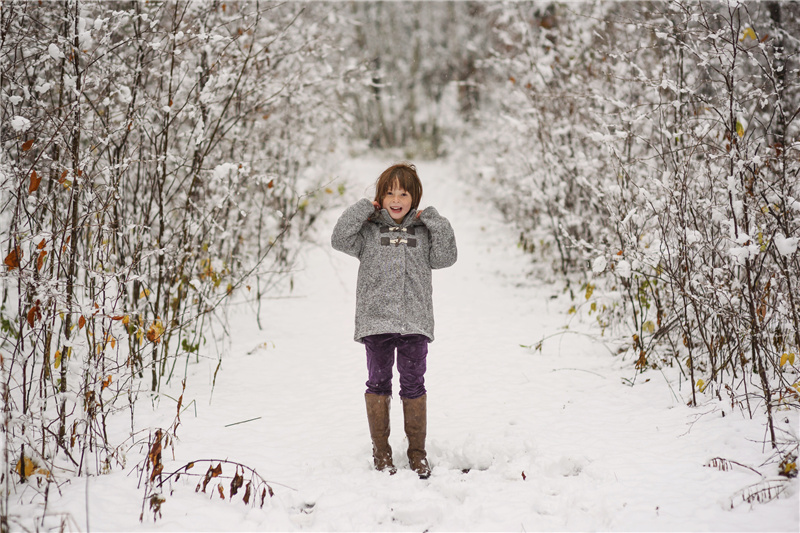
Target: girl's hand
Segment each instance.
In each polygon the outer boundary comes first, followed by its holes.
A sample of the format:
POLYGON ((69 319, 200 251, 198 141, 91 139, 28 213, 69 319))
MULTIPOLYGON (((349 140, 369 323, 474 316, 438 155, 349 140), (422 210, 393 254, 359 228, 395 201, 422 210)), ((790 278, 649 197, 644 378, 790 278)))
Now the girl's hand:
POLYGON ((374 201, 372 203, 374 206, 376 210, 380 210, 381 208, 380 202, 374 201))
POLYGON ((424 209, 422 210, 417 211, 416 216, 417 219, 419 219, 421 214, 423 213, 424 209))

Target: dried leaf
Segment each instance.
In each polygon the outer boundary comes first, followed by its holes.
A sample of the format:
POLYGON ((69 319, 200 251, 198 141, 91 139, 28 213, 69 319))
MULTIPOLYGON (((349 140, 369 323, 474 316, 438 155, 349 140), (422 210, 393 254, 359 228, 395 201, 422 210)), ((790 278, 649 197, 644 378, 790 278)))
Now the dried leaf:
POLYGON ((239 474, 237 466, 237 470, 231 482, 230 493, 231 497, 237 494, 238 490, 242 487, 244 482, 243 475, 239 474))
POLYGON ((222 484, 218 484, 218 492, 222 500, 225 500, 224 490, 222 484))
POLYGON ((40 271, 44 264, 44 260, 48 252, 44 250, 41 250, 38 255, 37 260, 37 271, 40 271))
POLYGON ((8 254, 4 261, 9 270, 12 270, 20 267, 20 262, 23 256, 21 249, 18 246, 8 254))
POLYGON ((32 173, 30 178, 29 193, 35 192, 38 188, 41 182, 41 178, 34 169, 32 173))
POLYGON ((37 245, 37 249, 41 250, 42 249, 46 246, 46 241, 45 239, 41 239, 43 240, 37 245))
POLYGON ((78 323, 79 330, 83 328, 85 326, 86 320, 84 316, 82 314, 79 318, 78 323))
POLYGON ((274 187, 274 179, 272 179, 268 182, 267 187, 269 189, 270 189, 274 187))
POLYGON ((30 308, 30 309, 27 314, 27 321, 29 325, 29 327, 33 328, 36 317, 38 311, 38 307, 39 306, 35 305, 30 308))
POLYGON ((34 143, 34 139, 30 139, 26 141, 25 141, 22 146, 22 151, 29 151, 32 147, 34 143))
POLYGON ((251 487, 252 483, 253 482, 249 481, 248 482, 245 489, 245 493, 243 497, 243 501, 245 504, 249 504, 249 502, 251 494, 251 487))
POLYGON ((163 470, 163 465, 161 461, 162 443, 162 433, 161 429, 157 429, 153 441, 153 443, 148 453, 148 458, 147 456, 148 463, 153 465, 153 469, 150 478, 151 484, 157 476, 160 475, 163 470))
POLYGON ((102 382, 102 386, 101 390, 103 390, 108 387, 109 387, 112 381, 112 376, 110 375, 108 375, 106 379, 102 382))
POLYGON ((161 337, 165 331, 165 329, 159 317, 148 327, 146 334, 147 339, 152 342, 156 344, 160 343, 161 337))

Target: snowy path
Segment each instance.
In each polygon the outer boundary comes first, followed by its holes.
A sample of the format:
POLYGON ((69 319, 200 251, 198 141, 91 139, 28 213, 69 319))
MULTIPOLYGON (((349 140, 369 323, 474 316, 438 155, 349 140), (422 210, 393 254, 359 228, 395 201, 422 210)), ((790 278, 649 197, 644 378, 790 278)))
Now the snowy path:
MULTIPOLYGON (((330 249, 327 238, 338 213, 331 213, 319 226, 319 245, 306 253, 291 298, 267 301, 261 313, 265 331, 258 331, 250 308, 232 313, 233 338, 210 402, 207 390, 215 365, 201 366, 192 382, 198 417, 185 413, 175 449, 175 466, 195 458, 229 458, 254 467, 275 486, 276 497, 261 511, 195 494, 191 480, 165 502, 161 521, 136 527, 155 530, 350 530, 450 531, 633 530, 798 530, 797 495, 768 505, 728 507, 732 494, 759 479, 747 470, 720 472, 702 465, 718 455, 757 467, 764 460, 759 445, 764 428, 735 414, 723 419, 719 408, 690 409, 677 400, 658 372, 638 379, 643 384, 628 388, 620 378, 634 376, 630 364, 611 357, 604 346, 579 335, 554 336, 537 352, 522 347, 559 331, 565 325, 567 301, 554 297, 557 290, 525 277, 527 259, 516 249, 516 235, 488 205, 475 198, 446 162, 420 162, 418 166, 425 189, 422 205, 434 205, 454 224, 460 256, 456 266, 433 274, 437 340, 430 346, 427 380, 429 399, 428 452, 435 471, 430 479, 422 482, 406 468, 400 399, 393 404, 391 442, 399 472, 393 477, 372 470, 363 395, 366 376, 363 346, 352 342, 356 260, 330 249), (229 427, 225 425, 257 417, 261 419, 229 427)), ((349 200, 361 197, 390 160, 349 162, 349 200)), ((106 530, 131 529, 130 519, 94 511, 92 528, 106 530)), ((130 503, 136 518, 139 502, 130 503)))

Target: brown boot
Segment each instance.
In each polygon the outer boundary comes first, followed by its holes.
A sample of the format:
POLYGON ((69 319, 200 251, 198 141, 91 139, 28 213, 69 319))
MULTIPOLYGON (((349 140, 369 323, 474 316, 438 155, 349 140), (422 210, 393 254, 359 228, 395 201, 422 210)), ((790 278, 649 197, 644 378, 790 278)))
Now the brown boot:
POLYGON ((431 473, 431 469, 428 462, 425 448, 426 430, 427 425, 426 406, 427 395, 426 394, 414 399, 403 399, 403 404, 405 431, 409 444, 408 449, 409 467, 419 475, 420 479, 427 479, 431 473))
POLYGON ((367 413, 370 433, 373 445, 373 453, 374 465, 377 470, 382 471, 387 470, 391 475, 397 471, 393 464, 392 455, 392 451, 388 441, 390 433, 390 405, 391 397, 388 396, 366 393, 365 396, 367 413))

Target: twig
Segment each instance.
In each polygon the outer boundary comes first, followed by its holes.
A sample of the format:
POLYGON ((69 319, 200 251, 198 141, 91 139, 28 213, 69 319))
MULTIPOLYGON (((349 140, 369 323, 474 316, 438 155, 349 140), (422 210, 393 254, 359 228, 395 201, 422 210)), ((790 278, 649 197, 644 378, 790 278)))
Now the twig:
POLYGON ((239 424, 243 424, 248 422, 257 420, 262 418, 261 416, 253 418, 225 425, 224 427, 229 427, 234 426, 239 424))

